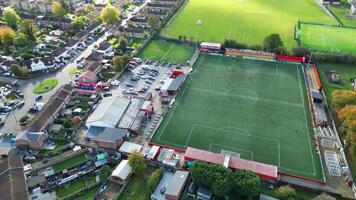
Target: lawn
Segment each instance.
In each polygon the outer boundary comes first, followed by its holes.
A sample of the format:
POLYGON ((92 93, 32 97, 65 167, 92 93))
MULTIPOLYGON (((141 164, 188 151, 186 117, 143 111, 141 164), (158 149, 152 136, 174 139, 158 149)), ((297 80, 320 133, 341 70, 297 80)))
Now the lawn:
POLYGON ((67 144, 69 143, 65 141, 57 141, 53 143, 57 146, 52 150, 47 149, 43 149, 39 151, 39 155, 45 156, 49 154, 50 153, 54 154, 55 155, 60 153, 61 151, 62 146, 66 145, 67 144))
POLYGON ((239 153, 242 158, 278 166, 279 170, 291 174, 319 180, 323 180, 323 175, 319 158, 311 143, 313 136, 309 107, 307 102, 302 69, 300 65, 294 64, 248 60, 244 59, 209 55, 200 55, 192 73, 176 98, 172 108, 166 115, 150 142, 182 149, 193 147, 219 153, 223 150, 239 153))
POLYGON ((191 0, 178 12, 177 16, 173 17, 166 27, 162 30, 161 34, 165 36, 172 37, 184 36, 199 41, 221 42, 226 39, 234 39, 240 42, 248 44, 261 44, 266 36, 273 33, 279 33, 286 46, 290 48, 296 45, 293 36, 294 27, 298 19, 315 22, 336 24, 337 22, 325 13, 315 2, 315 0, 222 0, 218 1, 214 0, 191 0))
POLYGON ((94 196, 98 190, 100 186, 96 187, 92 189, 89 189, 91 190, 85 192, 85 194, 80 196, 76 197, 76 200, 93 200, 94 196))
POLYGON ((150 42, 144 50, 140 53, 139 57, 147 59, 150 59, 158 61, 169 61, 181 63, 185 63, 189 59, 193 52, 193 47, 189 45, 170 42, 163 40, 151 40, 150 42))
POLYGON ((340 5, 334 6, 330 5, 329 8, 339 19, 345 26, 349 26, 356 27, 356 20, 350 20, 345 18, 346 15, 349 15, 351 8, 350 4, 346 1, 348 0, 342 0, 340 5))
POLYGON ((80 191, 81 190, 86 186, 92 185, 96 183, 96 175, 90 175, 90 176, 77 180, 69 184, 59 188, 56 190, 56 194, 59 199, 61 199, 67 196, 80 191))
POLYGON ((42 94, 47 92, 51 90, 56 87, 56 86, 58 83, 58 79, 54 78, 48 78, 37 84, 36 85, 34 89, 33 88, 33 93, 38 94, 42 94))
POLYGON ((356 42, 355 37, 356 33, 356 29, 350 28, 344 28, 328 26, 317 25, 303 24, 302 22, 301 27, 300 36, 300 40, 302 45, 311 49, 311 50, 323 52, 346 53, 356 53, 356 42))
POLYGON ((133 176, 121 195, 118 199, 119 200, 140 200, 149 199, 151 194, 148 190, 144 178, 140 176, 133 176))
POLYGON ((88 159, 85 154, 82 154, 75 156, 71 158, 57 164, 53 165, 54 173, 57 173, 64 170, 65 169, 69 169, 67 168, 73 167, 82 163, 88 160, 88 159))

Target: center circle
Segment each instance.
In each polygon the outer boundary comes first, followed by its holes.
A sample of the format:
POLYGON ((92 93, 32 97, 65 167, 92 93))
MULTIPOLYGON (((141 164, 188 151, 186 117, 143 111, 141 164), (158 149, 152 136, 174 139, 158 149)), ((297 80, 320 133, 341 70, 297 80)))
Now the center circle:
POLYGON ((258 97, 257 93, 252 90, 243 88, 230 88, 232 89, 228 89, 225 93, 225 97, 227 101, 230 101, 238 104, 245 105, 250 105, 254 104, 258 101, 258 97))

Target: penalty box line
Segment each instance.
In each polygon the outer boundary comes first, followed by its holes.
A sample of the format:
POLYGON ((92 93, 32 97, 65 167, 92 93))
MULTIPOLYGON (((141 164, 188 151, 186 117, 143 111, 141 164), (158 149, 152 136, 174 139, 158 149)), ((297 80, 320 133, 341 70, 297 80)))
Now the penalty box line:
MULTIPOLYGON (((232 153, 246 152, 250 154, 250 159, 248 160, 253 160, 253 151, 251 151, 243 149, 233 147, 225 145, 215 143, 211 143, 209 149, 210 152, 213 147, 214 146, 223 147, 233 149, 238 151, 232 153)), ((226 151, 228 151, 227 148, 226 151)), ((222 150, 224 150, 223 148, 222 150)))

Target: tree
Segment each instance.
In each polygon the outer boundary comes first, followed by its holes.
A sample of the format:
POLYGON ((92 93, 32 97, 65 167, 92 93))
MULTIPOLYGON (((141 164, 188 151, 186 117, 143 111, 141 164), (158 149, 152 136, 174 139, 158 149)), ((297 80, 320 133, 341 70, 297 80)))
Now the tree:
POLYGON ((70 10, 70 6, 71 7, 69 2, 67 1, 69 0, 60 0, 60 2, 59 2, 65 10, 67 12, 71 11, 70 10))
POLYGON ((356 92, 351 90, 335 90, 332 94, 332 102, 334 107, 338 109, 339 109, 347 105, 352 105, 356 104, 356 92))
POLYGON ((130 166, 132 169, 133 173, 140 175, 141 175, 146 171, 147 165, 145 160, 142 154, 138 151, 135 151, 131 153, 128 158, 128 162, 130 166))
POLYGON ((152 193, 160 181, 161 177, 162 179, 163 173, 164 172, 162 168, 158 168, 160 169, 156 169, 148 178, 147 182, 147 186, 150 192, 152 193))
POLYGON ((102 166, 99 172, 99 175, 100 181, 103 181, 111 174, 111 170, 109 166, 105 165, 103 166, 102 166))
POLYGON ((72 29, 76 30, 77 31, 84 29, 86 22, 87 24, 88 18, 85 16, 76 16, 73 20, 71 24, 72 29))
POLYGON ((126 52, 128 43, 127 39, 124 37, 120 37, 118 41, 119 41, 120 46, 118 47, 124 52, 126 52))
POLYGON ((68 13, 67 12, 64 8, 60 2, 54 1, 52 5, 52 14, 53 12, 54 16, 59 17, 66 17, 64 16, 68 13))
POLYGON ((88 13, 95 12, 97 11, 96 7, 92 4, 89 4, 89 3, 85 5, 85 9, 88 13))
POLYGON ((159 17, 155 15, 151 14, 149 15, 148 16, 148 23, 151 28, 155 31, 158 31, 160 27, 160 22, 161 24, 159 17))
POLYGON ((121 72, 125 67, 126 63, 124 59, 124 56, 115 56, 113 59, 113 63, 114 71, 119 72, 121 72))
POLYGON ((233 173, 233 178, 232 191, 236 192, 237 194, 249 199, 257 195, 261 183, 259 178, 254 172, 247 170, 238 170, 233 173))
POLYGON ((14 41, 16 34, 14 30, 10 27, 6 26, 2 26, 1 28, 0 26, 0 44, 6 47, 8 47, 8 46, 13 44, 14 42, 14 41))
POLYGON ((20 24, 20 29, 19 31, 23 33, 27 36, 29 40, 34 41, 36 41, 36 36, 37 26, 34 20, 26 19, 24 19, 20 24))
POLYGON ((22 69, 20 65, 16 64, 12 64, 10 67, 11 72, 17 76, 23 76, 25 73, 22 69))
POLYGON ((280 186, 277 190, 276 193, 278 196, 279 197, 286 200, 290 200, 295 198, 296 194, 296 193, 295 189, 288 185, 284 186, 280 186))
POLYGON ((20 21, 20 17, 16 12, 15 10, 10 7, 6 7, 3 12, 3 20, 10 26, 15 29, 16 29, 20 21))
POLYGON ((267 51, 279 54, 284 52, 285 51, 283 42, 280 37, 279 34, 272 34, 268 36, 264 39, 263 46, 264 51, 267 51))
POLYGON ((296 46, 298 47, 294 47, 292 50, 293 55, 296 56, 305 56, 310 54, 311 53, 309 49, 301 46, 296 46))
POLYGON ((100 16, 102 20, 105 24, 107 24, 111 25, 117 23, 120 19, 120 12, 117 7, 113 6, 109 4, 103 9, 102 10, 100 16))
POLYGON ((236 42, 236 41, 232 39, 228 40, 230 39, 226 39, 223 44, 224 47, 227 48, 245 49, 247 49, 248 46, 245 44, 236 42))
POLYGON ((16 36, 14 42, 15 45, 19 47, 24 47, 28 45, 29 44, 29 40, 26 34, 25 34, 21 32, 19 32, 16 36))

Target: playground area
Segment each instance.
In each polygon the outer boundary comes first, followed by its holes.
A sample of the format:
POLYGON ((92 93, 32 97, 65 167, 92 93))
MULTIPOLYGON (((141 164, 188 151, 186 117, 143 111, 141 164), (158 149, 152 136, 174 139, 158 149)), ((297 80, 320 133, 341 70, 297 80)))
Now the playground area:
POLYGON ((167 113, 152 139, 150 143, 168 146, 184 150, 189 146, 214 152, 232 152, 242 158, 278 166, 279 170, 286 173, 311 179, 320 180, 324 178, 319 156, 315 150, 312 142, 313 134, 309 108, 306 95, 303 71, 301 65, 282 62, 254 60, 230 57, 201 54, 193 67, 192 71, 185 84, 178 94, 172 107, 167 113))

